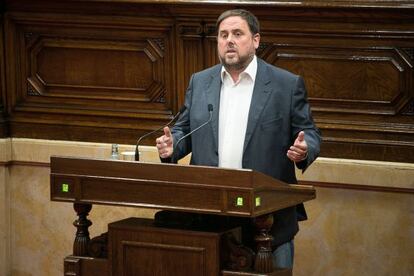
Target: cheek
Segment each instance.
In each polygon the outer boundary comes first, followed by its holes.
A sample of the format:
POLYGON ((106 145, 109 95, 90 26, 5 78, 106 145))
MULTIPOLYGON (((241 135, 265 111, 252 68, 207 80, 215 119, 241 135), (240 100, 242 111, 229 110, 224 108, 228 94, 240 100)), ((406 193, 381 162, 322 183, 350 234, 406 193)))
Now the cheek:
POLYGON ((250 41, 244 41, 240 43, 239 44, 240 48, 248 50, 249 49, 252 47, 253 47, 253 43, 250 41))
POLYGON ((255 44, 256 43, 251 43, 247 46, 246 47, 247 51, 251 52, 256 50, 257 48, 255 44))
POLYGON ((219 53, 220 52, 224 52, 224 51, 226 48, 226 43, 225 42, 223 43, 218 43, 217 45, 219 53))

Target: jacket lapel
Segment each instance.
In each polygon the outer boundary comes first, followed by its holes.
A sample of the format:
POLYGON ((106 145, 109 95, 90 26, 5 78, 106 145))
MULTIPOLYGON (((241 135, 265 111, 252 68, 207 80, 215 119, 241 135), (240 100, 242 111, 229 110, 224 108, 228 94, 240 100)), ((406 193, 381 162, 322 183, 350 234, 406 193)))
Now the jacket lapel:
POLYGON ((218 123, 219 109, 220 103, 219 103, 221 87, 221 77, 220 79, 221 66, 217 66, 217 70, 213 70, 215 71, 211 74, 211 78, 210 81, 207 85, 206 93, 207 97, 207 104, 212 104, 213 106, 212 122, 211 123, 214 138, 215 146, 215 152, 218 153, 218 123))
POLYGON ((271 83, 269 75, 266 71, 267 68, 262 60, 258 59, 258 67, 257 71, 255 84, 251 101, 246 132, 243 150, 243 154, 247 147, 257 125, 262 112, 272 92, 271 83))

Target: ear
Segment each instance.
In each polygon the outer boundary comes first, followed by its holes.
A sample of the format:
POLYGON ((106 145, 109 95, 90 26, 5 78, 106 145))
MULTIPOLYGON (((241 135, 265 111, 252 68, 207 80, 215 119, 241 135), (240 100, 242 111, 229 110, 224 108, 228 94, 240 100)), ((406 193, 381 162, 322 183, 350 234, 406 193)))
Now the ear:
POLYGON ((258 33, 254 35, 253 36, 253 41, 255 49, 257 49, 259 47, 260 41, 260 34, 258 33))

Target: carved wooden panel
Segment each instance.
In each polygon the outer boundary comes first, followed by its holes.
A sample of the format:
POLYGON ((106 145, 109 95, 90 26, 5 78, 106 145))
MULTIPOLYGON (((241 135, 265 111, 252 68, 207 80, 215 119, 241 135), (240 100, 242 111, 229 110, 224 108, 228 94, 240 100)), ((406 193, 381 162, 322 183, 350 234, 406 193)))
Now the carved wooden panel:
MULTIPOLYGON (((55 38, 53 39, 39 39, 30 50, 30 70, 28 79, 28 95, 35 96, 46 96, 52 98, 67 97, 73 99, 82 99, 79 105, 88 106, 88 101, 99 98, 112 101, 123 100, 128 103, 137 105, 141 102, 165 102, 165 85, 163 84, 162 73, 165 69, 162 62, 162 51, 154 41, 145 39, 132 45, 128 43, 108 43, 108 41, 74 41, 55 38)), ((30 97, 26 100, 37 100, 30 97)), ((66 103, 71 100, 65 99, 66 103)))
POLYGON ((153 265, 158 265, 163 267, 163 270, 170 271, 179 271, 182 273, 188 273, 185 275, 205 275, 203 269, 205 266, 205 257, 206 253, 204 248, 196 247, 172 245, 167 245, 156 243, 128 242, 123 242, 122 258, 124 265, 124 275, 138 275, 141 273, 144 275, 149 275, 155 271, 153 265), (176 258, 180 258, 179 262, 172 260, 178 260, 176 258), (139 261, 137 265, 137 260, 139 261))
POLYGON ((210 227, 208 232, 201 229, 175 229, 155 226, 154 221, 145 219, 131 218, 108 224, 109 242, 112 249, 109 253, 109 259, 112 264, 112 275, 203 275, 207 276, 211 275, 219 275, 220 268, 221 246, 221 241, 224 234, 229 232, 238 233, 238 229, 224 229, 218 230, 210 227))
MULTIPOLYGON (((215 27, 215 20, 223 10, 236 7, 247 8, 255 13, 261 24, 261 44, 256 54, 268 62, 304 76, 314 117, 323 134, 322 156, 345 158, 414 162, 414 4, 410 1, 325 1, 317 0, 297 6, 285 1, 268 1, 260 4, 234 1, 224 4, 194 1, 177 5, 173 0, 160 3, 142 3, 138 1, 82 1, 76 6, 65 0, 56 2, 46 1, 15 0, 7 1, 4 19, 4 42, 7 72, 2 91, 3 98, 0 105, 5 105, 7 124, 13 137, 23 137, 128 143, 134 143, 139 136, 166 123, 182 104, 189 79, 193 73, 218 63, 215 27)), ((154 144, 155 134, 144 142, 150 145, 154 144)))
MULTIPOLYGON (((8 125, 5 117, 7 113, 6 108, 6 100, 5 79, 5 66, 4 45, 3 34, 4 36, 3 27, 4 27, 3 22, 3 14, 0 14, 0 138, 7 137, 8 135, 8 125)), ((0 5, 0 10, 1 12, 2 8, 0 5)))
POLYGON ((205 51, 204 60, 205 67, 210 67, 220 63, 218 56, 217 45, 217 35, 216 31, 215 22, 206 22, 204 26, 205 34, 204 47, 205 51))
POLYGON ((202 43, 204 35, 203 24, 198 21, 182 21, 177 24, 177 33, 178 37, 177 42, 177 73, 176 77, 177 83, 177 89, 179 92, 177 100, 180 105, 184 103, 184 98, 187 85, 192 73, 199 71, 205 68, 203 61, 203 45, 202 43))
POLYGON ((400 50, 392 48, 383 50, 334 48, 299 47, 295 45, 273 45, 266 49, 266 59, 271 63, 300 75, 304 77, 309 93, 309 98, 312 103, 313 109, 329 112, 353 113, 368 114, 373 113, 394 115, 399 114, 411 99, 410 86, 413 71, 409 62, 402 54, 400 50))
POLYGON ((172 70, 173 58, 171 50, 174 41, 172 35, 173 27, 168 20, 159 20, 127 18, 114 22, 115 18, 107 17, 97 17, 93 18, 80 16, 74 18, 44 14, 33 16, 29 14, 10 14, 7 21, 8 27, 6 35, 10 45, 7 54, 14 59, 9 64, 15 74, 10 75, 10 80, 16 80, 17 86, 8 88, 15 93, 12 104, 11 123, 14 135, 20 136, 33 135, 20 127, 25 123, 43 123, 47 125, 54 124, 58 120, 60 125, 75 127, 98 126, 104 128, 132 129, 135 137, 153 127, 151 121, 139 123, 141 118, 151 118, 156 126, 168 120, 175 108, 171 100, 177 97, 172 81, 172 70))
POLYGON ((395 15, 391 13, 380 13, 375 16, 334 10, 329 15, 322 11, 317 18, 302 10, 299 20, 286 22, 286 15, 284 11, 279 14, 284 20, 264 21, 264 25, 267 29, 262 32, 262 43, 257 54, 270 63, 300 75, 304 77, 313 114, 323 137, 322 156, 363 159, 389 160, 407 162, 414 162, 414 140, 412 104, 414 100, 413 66, 414 62, 412 51, 414 44, 414 32, 408 31, 414 23, 413 15, 408 20, 405 13, 401 15, 405 20, 399 27, 389 21, 395 15), (364 25, 357 21, 358 16, 364 17, 364 25), (329 17, 336 17, 340 19, 334 24, 329 17), (407 32, 401 32, 406 28, 407 32))

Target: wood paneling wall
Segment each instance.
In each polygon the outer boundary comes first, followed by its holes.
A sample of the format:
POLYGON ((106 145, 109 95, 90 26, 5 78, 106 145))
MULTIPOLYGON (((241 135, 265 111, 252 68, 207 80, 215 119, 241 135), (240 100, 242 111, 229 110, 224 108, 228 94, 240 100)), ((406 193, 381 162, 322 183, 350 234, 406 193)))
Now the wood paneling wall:
MULTIPOLYGON (((4 42, 3 13, 1 13, 0 16, 0 138, 3 137, 7 137, 8 135, 8 124, 5 118, 7 113, 6 114, 5 105, 6 101, 5 84, 5 70, 4 63, 5 59, 4 52, 4 42)), ((2 11, 1 4, 0 5, 0 11, 2 11)))
MULTIPOLYGON (((1 21, 3 34, 0 38, 1 64, 0 136, 125 143, 134 144, 139 136, 166 123, 183 103, 187 83, 192 73, 217 63, 215 35, 215 20, 223 10, 236 7, 247 8, 256 14, 261 23, 262 42, 257 55, 272 64, 302 75, 305 79, 314 117, 323 135, 322 156, 330 157, 409 162, 414 162, 414 1, 321 1, 302 1, 299 6, 287 1, 233 1, 219 4, 206 1, 161 1, 117 0, 51 1, 11 0, 6 2, 1 21)), ((144 142, 152 145, 154 136, 144 142)))

